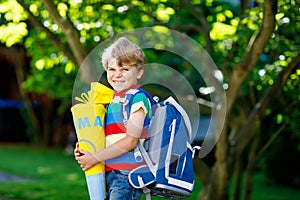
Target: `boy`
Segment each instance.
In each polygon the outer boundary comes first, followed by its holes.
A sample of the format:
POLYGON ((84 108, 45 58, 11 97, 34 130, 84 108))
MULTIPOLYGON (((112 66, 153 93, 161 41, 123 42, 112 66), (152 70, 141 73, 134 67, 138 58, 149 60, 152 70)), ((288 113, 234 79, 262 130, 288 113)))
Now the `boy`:
POLYGON ((139 89, 138 80, 141 79, 144 73, 146 60, 144 53, 138 46, 132 43, 124 37, 119 39, 104 51, 102 58, 103 66, 107 73, 107 79, 109 83, 115 91, 114 98, 108 106, 105 122, 106 148, 94 153, 90 153, 78 148, 78 144, 74 151, 75 157, 83 170, 87 170, 99 162, 105 162, 106 168, 106 187, 107 195, 106 199, 115 200, 119 200, 140 199, 141 191, 133 188, 128 181, 128 175, 131 170, 145 163, 136 159, 133 152, 139 140, 146 137, 148 127, 151 116, 151 104, 147 96, 142 89, 139 89))

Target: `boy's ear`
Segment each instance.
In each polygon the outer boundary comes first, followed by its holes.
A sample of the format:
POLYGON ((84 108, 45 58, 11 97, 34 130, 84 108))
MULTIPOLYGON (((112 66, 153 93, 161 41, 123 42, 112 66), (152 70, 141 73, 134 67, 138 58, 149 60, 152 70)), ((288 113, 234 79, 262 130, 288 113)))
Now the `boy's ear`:
POLYGON ((141 67, 143 68, 140 68, 138 72, 137 77, 138 80, 141 79, 144 73, 145 69, 145 67, 141 67))

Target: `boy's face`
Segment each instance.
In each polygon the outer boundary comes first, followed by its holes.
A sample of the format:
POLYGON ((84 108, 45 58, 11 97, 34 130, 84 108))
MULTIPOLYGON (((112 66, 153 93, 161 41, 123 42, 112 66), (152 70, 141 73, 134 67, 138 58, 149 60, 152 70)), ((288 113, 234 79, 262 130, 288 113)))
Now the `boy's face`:
POLYGON ((117 64, 115 60, 108 64, 107 70, 107 78, 109 83, 113 88, 116 92, 119 92, 127 89, 136 84, 137 84, 138 80, 143 76, 144 70, 142 67, 139 71, 137 67, 124 65, 122 66, 117 65, 117 64))

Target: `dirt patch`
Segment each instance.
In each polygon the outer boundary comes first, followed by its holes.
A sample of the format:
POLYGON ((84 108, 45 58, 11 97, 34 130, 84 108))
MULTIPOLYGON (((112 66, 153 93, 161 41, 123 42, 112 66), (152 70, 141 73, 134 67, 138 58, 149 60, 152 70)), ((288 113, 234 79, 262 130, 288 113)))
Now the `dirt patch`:
POLYGON ((0 200, 18 200, 16 199, 11 197, 1 196, 0 194, 0 200))
POLYGON ((20 182, 31 181, 31 179, 23 177, 18 176, 3 172, 0 171, 0 182, 20 182))

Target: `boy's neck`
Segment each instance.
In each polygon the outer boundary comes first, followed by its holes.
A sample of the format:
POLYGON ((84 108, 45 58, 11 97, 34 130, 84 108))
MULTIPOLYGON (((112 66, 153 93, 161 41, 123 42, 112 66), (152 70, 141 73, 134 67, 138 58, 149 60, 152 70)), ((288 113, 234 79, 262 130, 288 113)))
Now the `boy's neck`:
POLYGON ((133 85, 127 89, 123 90, 119 92, 115 92, 114 95, 115 96, 122 96, 128 91, 131 89, 136 88, 140 88, 140 85, 138 84, 134 84, 136 85, 133 85))

